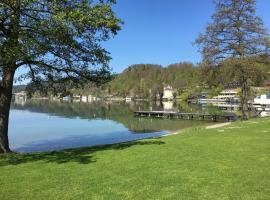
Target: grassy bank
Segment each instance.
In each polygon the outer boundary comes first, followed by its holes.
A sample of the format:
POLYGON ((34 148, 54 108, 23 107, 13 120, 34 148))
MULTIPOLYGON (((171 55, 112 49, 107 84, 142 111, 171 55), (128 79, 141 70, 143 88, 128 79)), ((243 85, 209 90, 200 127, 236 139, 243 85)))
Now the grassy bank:
POLYGON ((208 129, 198 128, 188 129, 180 134, 157 139, 153 139, 108 146, 67 150, 58 152, 0 156, 0 196, 1 200, 10 199, 106 199, 112 200, 117 199, 206 199, 269 199, 270 191, 270 119, 257 119, 246 122, 234 122, 229 126, 216 129, 208 129))

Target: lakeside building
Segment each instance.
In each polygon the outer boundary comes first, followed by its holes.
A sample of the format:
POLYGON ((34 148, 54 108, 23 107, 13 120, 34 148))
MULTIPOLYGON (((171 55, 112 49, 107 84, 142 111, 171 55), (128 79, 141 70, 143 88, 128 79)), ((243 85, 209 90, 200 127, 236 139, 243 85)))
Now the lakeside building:
POLYGON ((127 96, 125 99, 126 102, 131 102, 132 101, 132 97, 131 96, 127 96))
POLYGON ((72 100, 72 96, 70 95, 63 97, 63 100, 66 101, 71 102, 72 100))
POLYGON ((27 95, 25 91, 20 91, 22 92, 14 93, 13 95, 14 101, 15 103, 23 106, 24 105, 25 105, 27 99, 27 95))
POLYGON ((22 92, 13 93, 13 96, 15 100, 24 100, 24 102, 27 98, 27 93, 24 91, 20 91, 22 92))
POLYGON ((173 100, 173 88, 170 86, 168 85, 164 87, 163 92, 163 99, 168 100, 173 100))
POLYGON ((68 95, 61 98, 65 101, 67 101, 72 102, 70 101, 79 102, 90 102, 100 100, 100 98, 90 95, 68 95))
POLYGON ((168 102, 163 102, 163 110, 166 111, 172 111, 173 109, 173 101, 166 101, 168 102))
POLYGON ((228 101, 230 102, 233 101, 239 101, 239 99, 238 95, 239 89, 235 88, 231 88, 233 89, 224 89, 222 92, 221 91, 219 95, 213 98, 214 99, 215 99, 222 101, 226 101, 224 102, 228 101))
POLYGON ((14 97, 19 97, 17 98, 22 97, 26 97, 27 95, 25 91, 20 91, 22 92, 13 93, 14 97))
POLYGON ((224 102, 239 102, 239 95, 238 97, 239 89, 237 88, 232 88, 228 89, 225 89, 221 91, 218 95, 210 99, 207 99, 207 93, 203 94, 205 95, 200 95, 200 97, 198 101, 200 103, 207 103, 224 102))
POLYGON ((270 105, 270 93, 266 93, 268 94, 263 94, 259 96, 257 96, 254 100, 253 104, 256 105, 270 105))
POLYGON ((210 104, 212 104, 212 105, 217 107, 222 110, 231 111, 239 111, 240 109, 240 105, 239 103, 229 102, 214 102, 210 104))
POLYGON ((84 102, 88 102, 88 96, 81 96, 81 101, 84 102))

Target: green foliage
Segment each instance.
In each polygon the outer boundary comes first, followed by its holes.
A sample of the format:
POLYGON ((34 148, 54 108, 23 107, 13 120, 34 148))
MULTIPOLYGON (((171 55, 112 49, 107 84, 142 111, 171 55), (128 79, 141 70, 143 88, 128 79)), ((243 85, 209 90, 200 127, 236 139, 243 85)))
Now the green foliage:
POLYGON ((24 74, 18 78, 29 78, 36 82, 44 81, 63 82, 70 79, 78 82, 87 79, 96 82, 101 82, 108 78, 109 73, 108 62, 110 59, 109 53, 101 46, 101 42, 106 41, 119 32, 121 22, 112 10, 113 0, 102 0, 98 1, 76 0, 72 1, 62 0, 28 0, 14 1, 4 0, 0 2, 0 70, 4 69, 12 71, 22 67, 27 67, 30 73, 24 74))
POLYGON ((269 79, 269 74, 268 72, 270 68, 266 65, 261 62, 259 58, 253 57, 249 57, 251 58, 245 58, 237 59, 233 58, 227 59, 220 63, 221 67, 219 68, 219 72, 221 75, 220 77, 223 83, 228 83, 232 80, 241 82, 240 81, 244 76, 247 82, 248 80, 249 85, 252 86, 258 86, 262 85, 265 80, 269 79))
POLYGON ((258 90, 257 88, 253 88, 252 86, 252 92, 254 95, 255 96, 259 96, 263 94, 269 93, 270 91, 270 87, 269 86, 267 87, 261 88, 258 90))
POLYGON ((215 2, 215 12, 212 16, 212 21, 207 26, 204 34, 200 34, 195 42, 199 47, 199 49, 203 56, 206 63, 218 63, 224 59, 233 57, 238 58, 246 57, 269 53, 270 47, 270 39, 269 35, 264 27, 262 19, 256 15, 256 0, 219 0, 215 2))
POLYGON ((224 75, 220 73, 218 68, 212 65, 203 63, 205 64, 203 64, 199 65, 196 71, 196 77, 198 82, 200 86, 207 88, 208 87, 216 87, 221 83, 222 79, 220 79, 220 76, 224 75))
POLYGON ((192 87, 187 89, 181 93, 180 94, 180 99, 184 101, 186 101, 193 98, 197 98, 197 95, 200 91, 201 93, 201 88, 197 87, 193 87, 192 89, 192 87))
POLYGON ((145 64, 142 64, 138 65, 133 65, 128 68, 122 73, 115 78, 109 85, 110 91, 115 95, 123 96, 123 97, 131 95, 136 97, 143 98, 151 98, 163 92, 162 79, 161 75, 162 69, 163 68, 159 65, 145 64))
MULTIPOLYGON (((214 64, 216 65, 225 60, 226 64, 233 67, 228 71, 230 75, 240 83, 242 92, 241 99, 241 103, 243 119, 247 119, 248 105, 249 91, 250 83, 254 82, 253 78, 259 74, 257 63, 253 59, 254 56, 265 55, 269 55, 270 51, 270 38, 264 26, 261 18, 256 15, 256 0, 219 0, 215 2, 216 9, 215 12, 212 16, 212 22, 206 26, 205 34, 200 34, 196 42, 199 47, 199 49, 203 56, 204 62, 214 64)), ((259 77, 257 81, 261 81, 259 77)))
POLYGON ((174 96, 177 96, 181 91, 185 90, 190 87, 194 86, 196 83, 195 71, 196 71, 195 67, 191 64, 187 63, 180 63, 176 64, 172 64, 165 68, 163 68, 159 65, 146 64, 134 65, 131 66, 122 73, 117 76, 109 85, 110 90, 114 95, 125 96, 131 95, 140 98, 153 98, 151 99, 161 98, 163 95, 163 87, 167 85, 171 86, 175 89, 174 96))
POLYGON ((196 69, 193 64, 183 62, 185 63, 182 63, 172 64, 165 68, 164 69, 164 79, 163 77, 164 82, 170 85, 174 88, 176 88, 180 91, 185 90, 185 89, 195 85, 196 83, 195 73, 196 69))
POLYGON ((270 73, 269 75, 270 67, 270 58, 267 56, 255 56, 257 57, 252 57, 239 59, 229 58, 221 62, 217 65, 204 64, 199 66, 196 72, 196 76, 201 86, 206 87, 213 87, 215 88, 221 85, 225 86, 234 83, 240 83, 243 74, 249 82, 249 86, 261 87, 265 85, 270 78, 270 73))
POLYGON ((188 91, 181 93, 180 98, 181 100, 186 101, 192 96, 192 92, 191 91, 188 91))
POLYGON ((220 84, 216 87, 212 87, 209 94, 208 98, 213 98, 213 97, 218 95, 224 88, 225 87, 221 84, 220 84))

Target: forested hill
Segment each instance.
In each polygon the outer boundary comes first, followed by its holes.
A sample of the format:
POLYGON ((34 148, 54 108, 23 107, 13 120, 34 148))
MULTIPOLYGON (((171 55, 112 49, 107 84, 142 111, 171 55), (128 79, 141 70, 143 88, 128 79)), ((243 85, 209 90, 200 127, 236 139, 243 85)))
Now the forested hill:
MULTIPOLYGON (((70 82, 63 85, 55 85, 52 89, 44 86, 49 90, 45 93, 34 85, 28 85, 28 93, 34 93, 39 96, 64 96, 70 93, 74 95, 93 95, 99 97, 124 97, 131 96, 138 99, 153 99, 157 100, 163 97, 163 88, 168 85, 172 86, 174 96, 185 100, 197 94, 201 91, 208 91, 211 97, 217 95, 223 88, 232 83, 237 83, 239 80, 237 76, 237 70, 234 69, 229 60, 226 60, 217 66, 205 65, 194 65, 187 62, 172 64, 166 67, 154 64, 139 64, 131 65, 121 73, 116 75, 113 75, 111 81, 104 85, 98 86, 95 85, 90 82, 85 82, 84 85, 77 86, 70 82)), ((270 62, 270 58, 258 57, 259 58, 254 58, 257 64, 253 66, 256 68, 257 73, 250 77, 249 82, 251 86, 261 87, 262 86, 270 87, 270 75, 269 70, 270 62)), ((16 86, 14 90, 18 89, 16 86)))
MULTIPOLYGON (((237 74, 237 70, 235 70, 231 64, 231 60, 229 59, 222 62, 219 66, 203 65, 194 65, 187 62, 172 64, 166 67, 163 67, 159 65, 149 64, 142 64, 132 65, 125 70, 115 78, 107 85, 109 93, 112 95, 125 97, 130 96, 137 98, 162 98, 164 86, 169 85, 173 87, 174 96, 191 95, 205 89, 210 89, 213 96, 219 93, 222 89, 225 86, 239 81, 237 74)), ((258 87, 265 86, 269 87, 270 79, 269 74, 270 58, 262 56, 253 58, 256 64, 252 68, 256 69, 257 73, 249 77, 250 85, 258 87)))
POLYGON ((176 64, 172 64, 165 68, 159 65, 147 64, 141 64, 133 65, 129 67, 120 74, 112 81, 109 83, 109 87, 111 94, 115 95, 124 96, 132 96, 142 98, 152 98, 159 97, 163 92, 163 87, 166 85, 170 85, 178 90, 184 89, 192 85, 196 82, 194 78, 195 76, 196 69, 193 64, 187 63, 180 63, 176 64))

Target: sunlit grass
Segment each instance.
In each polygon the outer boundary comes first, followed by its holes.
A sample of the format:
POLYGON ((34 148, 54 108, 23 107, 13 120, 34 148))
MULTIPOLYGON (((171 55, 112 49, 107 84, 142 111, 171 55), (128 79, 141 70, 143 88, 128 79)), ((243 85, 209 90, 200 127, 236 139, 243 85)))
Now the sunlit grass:
POLYGON ((230 126, 214 129, 193 128, 187 130, 180 134, 162 138, 106 146, 74 149, 47 153, 25 154, 13 154, 0 157, 0 199, 110 199, 210 199, 269 199, 270 191, 270 119, 258 119, 245 122, 234 122, 230 126))

